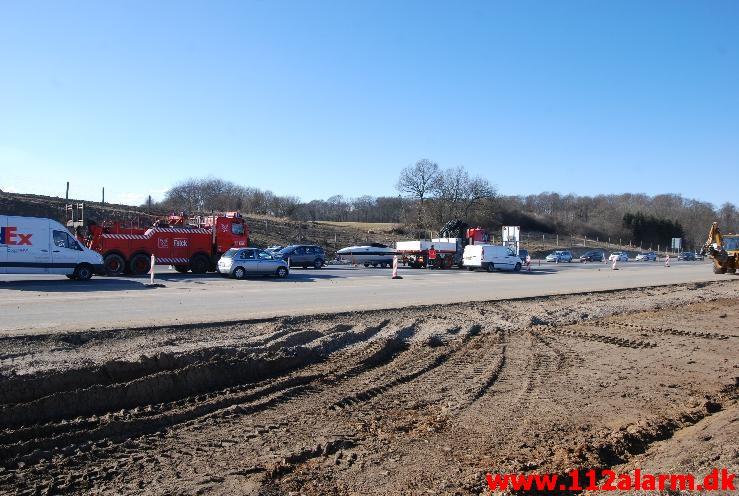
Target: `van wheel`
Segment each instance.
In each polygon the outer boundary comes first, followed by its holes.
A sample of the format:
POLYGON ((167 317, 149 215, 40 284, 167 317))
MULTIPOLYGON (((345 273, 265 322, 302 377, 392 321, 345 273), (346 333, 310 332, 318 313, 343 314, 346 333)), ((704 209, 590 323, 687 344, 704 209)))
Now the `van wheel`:
POLYGON ((146 275, 150 269, 150 257, 146 255, 142 254, 137 254, 131 259, 130 264, 130 270, 133 275, 138 276, 146 275))
POLYGON ((233 274, 234 278, 239 280, 244 279, 246 275, 246 270, 242 267, 238 267, 234 270, 233 274))
POLYGON ((516 263, 515 267, 514 268, 514 272, 519 272, 521 269, 521 265, 520 263, 516 263))
POLYGON ((489 272, 493 272, 495 269, 494 265, 493 263, 489 263, 487 267, 487 271, 489 272))
POLYGON ((119 276, 124 273, 125 267, 125 263, 124 258, 117 254, 109 254, 105 256, 104 263, 104 268, 107 275, 112 276, 119 276))
POLYGON ((190 268, 194 274, 205 274, 210 266, 210 262, 207 257, 201 254, 193 257, 190 262, 190 268))
POLYGON ((92 278, 94 272, 92 267, 88 264, 85 263, 78 265, 73 274, 73 278, 80 281, 86 281, 92 278))
POLYGON ((278 267, 276 271, 276 276, 281 279, 287 278, 288 274, 289 273, 287 268, 285 267, 278 267))

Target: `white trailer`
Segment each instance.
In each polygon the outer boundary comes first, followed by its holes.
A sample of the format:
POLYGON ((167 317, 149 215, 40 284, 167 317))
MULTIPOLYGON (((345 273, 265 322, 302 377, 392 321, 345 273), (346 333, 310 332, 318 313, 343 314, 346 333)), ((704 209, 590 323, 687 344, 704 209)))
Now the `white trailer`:
POLYGON ((425 267, 429 264, 428 253, 432 246, 433 246, 437 253, 437 260, 434 264, 435 267, 442 268, 450 268, 455 262, 455 258, 461 249, 460 239, 456 238, 436 238, 431 240, 418 240, 400 241, 396 242, 396 252, 401 258, 402 263, 414 268, 420 268, 425 267))

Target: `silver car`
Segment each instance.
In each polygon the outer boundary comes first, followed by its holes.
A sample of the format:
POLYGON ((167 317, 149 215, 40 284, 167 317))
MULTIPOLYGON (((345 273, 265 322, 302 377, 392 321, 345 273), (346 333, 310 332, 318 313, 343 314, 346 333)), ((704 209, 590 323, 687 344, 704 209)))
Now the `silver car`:
POLYGON ((286 261, 275 257, 263 250, 255 248, 232 248, 223 254, 218 263, 218 270, 222 275, 239 279, 243 279, 247 276, 257 276, 255 275, 267 276, 271 275, 280 278, 286 278, 289 273, 289 268, 286 261))

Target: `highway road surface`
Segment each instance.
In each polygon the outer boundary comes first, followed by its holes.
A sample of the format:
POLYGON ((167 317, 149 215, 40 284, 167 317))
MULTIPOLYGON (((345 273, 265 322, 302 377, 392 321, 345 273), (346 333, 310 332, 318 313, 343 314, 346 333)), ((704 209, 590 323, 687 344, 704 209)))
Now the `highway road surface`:
POLYGON ((607 264, 541 264, 529 272, 469 272, 465 270, 432 271, 401 268, 402 280, 392 280, 390 270, 342 266, 319 269, 293 269, 288 279, 256 278, 238 281, 211 274, 199 276, 166 270, 157 275, 155 287, 147 286, 148 278, 98 277, 86 282, 70 281, 61 276, 38 275, 34 276, 0 275, 0 335, 66 330, 79 330, 239 320, 277 316, 401 307, 415 305, 505 299, 693 282, 736 279, 733 275, 714 275, 708 262, 678 262, 667 268, 660 263, 630 262, 619 265, 620 270, 612 270, 607 264))

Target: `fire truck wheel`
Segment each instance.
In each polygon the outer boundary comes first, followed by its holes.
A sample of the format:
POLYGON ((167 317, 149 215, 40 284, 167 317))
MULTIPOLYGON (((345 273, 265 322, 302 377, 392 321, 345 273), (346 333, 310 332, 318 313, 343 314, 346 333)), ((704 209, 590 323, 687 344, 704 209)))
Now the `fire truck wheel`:
POLYGON ((276 276, 279 278, 286 278, 288 275, 288 269, 284 267, 278 267, 276 271, 276 276))
POLYGON ((86 281, 92 278, 94 272, 92 267, 88 264, 84 263, 77 266, 72 276, 77 280, 82 281, 86 281))
POLYGON ((150 268, 150 257, 146 255, 142 254, 138 254, 131 258, 129 265, 131 273, 136 276, 140 276, 145 275, 149 272, 150 268))
POLYGON ((110 276, 119 276, 124 272, 125 268, 125 263, 124 259, 120 255, 114 254, 107 254, 104 259, 104 266, 106 274, 110 276))
POLYGON ((234 270, 233 274, 234 278, 239 280, 244 279, 246 275, 246 270, 242 267, 238 267, 234 270))
POLYGON ((189 270, 189 266, 183 265, 178 265, 174 266, 175 270, 180 273, 187 273, 189 270))
POLYGON ((191 259, 190 264, 191 271, 195 274, 204 274, 207 272, 210 265, 210 262, 206 256, 202 255, 196 255, 191 259))

